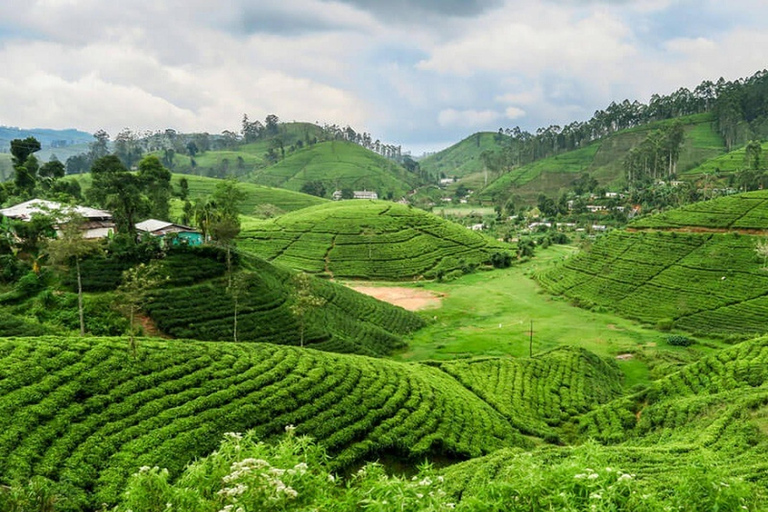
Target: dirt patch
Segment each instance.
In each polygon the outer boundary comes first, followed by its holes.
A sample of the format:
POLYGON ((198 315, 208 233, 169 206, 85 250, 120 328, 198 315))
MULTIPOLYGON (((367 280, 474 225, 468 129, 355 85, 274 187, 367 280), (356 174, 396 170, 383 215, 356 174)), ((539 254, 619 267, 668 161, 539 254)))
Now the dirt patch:
POLYGON ((142 329, 144 337, 145 336, 153 337, 170 338, 163 333, 159 329, 151 318, 145 315, 137 314, 135 318, 136 323, 140 325, 142 329))
POLYGON ((633 359, 634 355, 630 353, 623 353, 625 354, 620 354, 616 356, 617 361, 618 360, 623 360, 621 361, 633 359))
POLYGON ((370 286, 351 283, 348 283, 347 286, 359 292, 403 308, 410 311, 414 311, 441 307, 442 298, 446 295, 425 290, 403 287, 386 287, 370 286))

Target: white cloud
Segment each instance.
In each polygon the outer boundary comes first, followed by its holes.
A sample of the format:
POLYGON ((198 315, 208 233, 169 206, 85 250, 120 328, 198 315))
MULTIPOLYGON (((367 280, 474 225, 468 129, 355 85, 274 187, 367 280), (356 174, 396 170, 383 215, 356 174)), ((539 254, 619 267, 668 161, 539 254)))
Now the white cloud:
POLYGON ((477 110, 469 109, 465 110, 447 109, 439 111, 438 118, 439 125, 444 127, 453 126, 463 126, 468 128, 481 127, 490 123, 496 121, 502 117, 501 113, 491 110, 477 110))
POLYGON ((527 114, 524 110, 517 107, 512 106, 506 108, 505 113, 505 117, 510 120, 514 120, 525 116, 527 114))

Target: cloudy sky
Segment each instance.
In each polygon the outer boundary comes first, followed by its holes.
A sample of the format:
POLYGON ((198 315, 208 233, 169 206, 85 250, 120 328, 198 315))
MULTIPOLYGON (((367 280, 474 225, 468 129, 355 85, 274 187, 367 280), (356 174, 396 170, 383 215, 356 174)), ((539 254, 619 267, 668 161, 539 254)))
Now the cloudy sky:
POLYGON ((0 7, 0 125, 55 128, 104 129, 113 134, 125 127, 137 130, 173 128, 182 131, 238 130, 243 113, 255 120, 274 112, 283 120, 337 123, 372 132, 373 136, 415 152, 440 149, 474 132, 518 125, 526 129, 587 119, 598 109, 625 98, 647 102, 652 93, 669 93, 682 86, 692 88, 705 79, 738 79, 768 66, 768 0, 541 0, 123 0, 2 0, 0 7))

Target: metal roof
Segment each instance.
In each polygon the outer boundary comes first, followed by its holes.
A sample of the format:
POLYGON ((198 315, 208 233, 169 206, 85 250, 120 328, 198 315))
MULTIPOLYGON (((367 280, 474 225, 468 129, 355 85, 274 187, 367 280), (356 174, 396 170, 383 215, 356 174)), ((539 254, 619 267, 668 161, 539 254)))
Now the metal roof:
POLYGON ((86 219, 112 219, 111 213, 103 210, 82 206, 75 206, 63 205, 57 202, 39 199, 33 199, 28 201, 0 210, 0 214, 7 217, 27 221, 31 220, 32 215, 37 214, 47 214, 53 211, 61 211, 68 212, 72 211, 80 215, 86 219))

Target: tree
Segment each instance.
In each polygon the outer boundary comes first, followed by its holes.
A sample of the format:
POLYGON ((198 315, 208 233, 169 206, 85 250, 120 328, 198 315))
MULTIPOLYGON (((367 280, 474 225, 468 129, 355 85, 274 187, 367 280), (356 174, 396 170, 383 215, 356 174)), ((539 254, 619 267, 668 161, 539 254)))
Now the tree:
POLYGON ((135 225, 139 217, 146 215, 150 209, 148 202, 142 194, 142 184, 140 178, 130 173, 115 155, 109 155, 96 160, 92 167, 92 187, 87 191, 87 196, 101 207, 110 210, 114 217, 117 231, 124 233, 132 240, 136 240, 136 232, 135 225))
POLYGON ((311 276, 305 273, 301 272, 294 275, 293 282, 295 289, 293 297, 293 303, 290 307, 292 313, 298 318, 300 330, 300 346, 303 347, 305 335, 307 315, 316 308, 323 306, 326 302, 324 299, 313 294, 311 276))
POLYGON ((300 192, 320 197, 325 197, 326 193, 326 188, 322 181, 318 180, 315 180, 304 183, 301 188, 300 192))
POLYGON ((109 153, 109 141, 110 137, 108 133, 102 129, 100 129, 92 135, 96 140, 90 143, 89 148, 89 153, 90 161, 94 162, 100 158, 107 156, 109 153))
POLYGON ((24 165, 28 157, 41 149, 41 144, 35 137, 28 137, 24 139, 15 139, 11 141, 10 150, 14 167, 24 165))
POLYGON ((141 159, 143 152, 138 135, 125 127, 115 138, 114 143, 114 152, 125 166, 130 169, 141 159))
POLYGON ((128 312, 130 329, 129 338, 129 350, 135 359, 137 347, 135 340, 135 315, 145 305, 148 292, 168 278, 163 275, 160 261, 154 260, 148 264, 142 263, 123 272, 123 281, 117 290, 117 300, 118 308, 128 312))
POLYGON ((186 177, 182 177, 179 181, 179 193, 178 195, 180 199, 186 201, 189 195, 189 185, 188 181, 186 177))
POLYGON ((208 228, 212 238, 216 244, 226 249, 229 287, 232 282, 232 272, 231 253, 235 238, 240 233, 239 204, 245 197, 245 193, 240 189, 237 180, 229 179, 216 185, 211 202, 213 206, 208 228))
POLYGON ((54 214, 60 226, 60 232, 56 238, 47 241, 46 248, 51 263, 67 267, 74 262, 77 280, 78 309, 80 328, 80 336, 84 336, 85 330, 82 283, 80 262, 86 256, 100 251, 97 241, 86 241, 83 237, 82 225, 85 219, 73 210, 69 210, 54 214))
POLYGON ((232 278, 231 278, 229 286, 227 288, 227 293, 229 293, 233 300, 234 309, 233 320, 233 341, 238 342, 238 324, 239 302, 241 297, 248 291, 249 285, 249 275, 244 273, 239 273, 232 278))
POLYGON ((759 140, 750 140, 745 147, 745 165, 748 170, 760 170, 763 166, 763 161, 762 146, 759 140))
POLYGON ((39 176, 45 178, 49 179, 54 180, 64 177, 66 170, 65 166, 58 159, 53 159, 48 162, 42 165, 39 170, 39 176))
POLYGON ((172 193, 172 188, 171 181, 172 175, 170 171, 164 167, 157 156, 153 155, 148 155, 139 162, 138 169, 138 176, 145 194, 149 200, 149 209, 148 213, 151 217, 163 220, 169 220, 169 203, 172 193))

